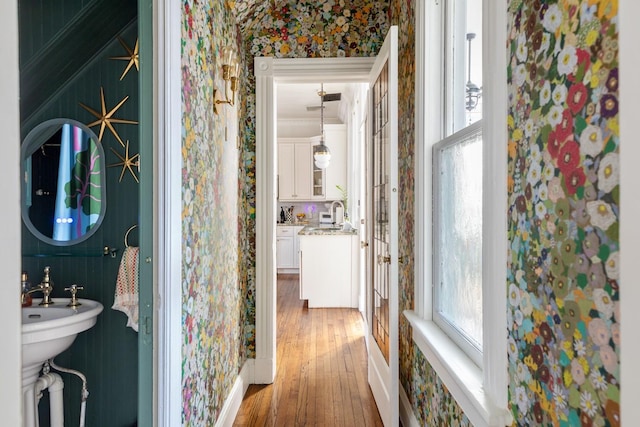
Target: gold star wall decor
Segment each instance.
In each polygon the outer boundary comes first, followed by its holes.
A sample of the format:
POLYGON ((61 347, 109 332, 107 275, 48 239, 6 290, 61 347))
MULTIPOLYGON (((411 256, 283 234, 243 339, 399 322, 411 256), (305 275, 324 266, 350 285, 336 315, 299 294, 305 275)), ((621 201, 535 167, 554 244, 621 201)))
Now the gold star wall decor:
POLYGON ((127 53, 127 56, 120 56, 112 57, 109 59, 118 60, 123 60, 128 61, 128 63, 119 80, 122 81, 132 67, 135 66, 137 72, 139 69, 139 46, 138 39, 136 39, 135 45, 133 49, 132 49, 126 44, 122 38, 118 37, 119 42, 123 46, 127 53))
POLYGON ((130 157, 129 154, 129 140, 126 141, 124 156, 122 155, 112 148, 110 148, 113 153, 122 161, 107 166, 109 167, 116 167, 121 166, 122 168, 119 179, 120 183, 126 170, 130 172, 136 182, 139 183, 138 177, 133 169, 133 167, 137 168, 139 173, 139 154, 136 154, 130 157))
POLYGON ((98 138, 101 143, 105 127, 109 129, 121 145, 122 147, 126 146, 113 126, 114 123, 127 124, 138 124, 138 121, 114 118, 113 116, 116 111, 125 103, 129 96, 125 96, 117 105, 107 112, 103 87, 100 88, 101 108, 101 113, 82 103, 79 103, 82 107, 99 119, 87 125, 89 128, 100 125, 100 130, 98 138))

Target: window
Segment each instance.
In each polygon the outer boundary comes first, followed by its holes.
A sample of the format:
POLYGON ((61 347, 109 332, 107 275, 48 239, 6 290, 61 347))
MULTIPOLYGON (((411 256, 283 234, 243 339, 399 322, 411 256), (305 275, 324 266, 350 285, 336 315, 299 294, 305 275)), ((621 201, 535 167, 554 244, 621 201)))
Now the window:
POLYGON ((443 65, 442 84, 444 88, 442 111, 446 111, 443 129, 445 138, 434 145, 432 158, 434 175, 433 184, 433 285, 434 297, 433 317, 438 326, 480 366, 482 362, 482 196, 482 82, 482 0, 449 0, 444 9, 443 65))
POLYGON ((403 312, 413 328, 413 341, 474 426, 511 425, 513 421, 508 405, 508 376, 506 328, 507 293, 506 289, 507 141, 507 8, 504 3, 491 0, 431 0, 416 3, 416 113, 419 118, 416 122, 416 165, 415 191, 416 197, 415 221, 415 309, 403 312))

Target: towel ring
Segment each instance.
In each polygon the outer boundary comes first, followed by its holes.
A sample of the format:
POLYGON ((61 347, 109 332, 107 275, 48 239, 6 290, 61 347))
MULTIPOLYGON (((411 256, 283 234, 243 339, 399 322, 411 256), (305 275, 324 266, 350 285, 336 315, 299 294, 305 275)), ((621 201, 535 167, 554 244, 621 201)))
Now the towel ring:
POLYGON ((131 231, 138 227, 138 226, 139 225, 135 224, 129 228, 126 232, 124 237, 124 241, 125 247, 129 247, 128 241, 128 237, 131 231))

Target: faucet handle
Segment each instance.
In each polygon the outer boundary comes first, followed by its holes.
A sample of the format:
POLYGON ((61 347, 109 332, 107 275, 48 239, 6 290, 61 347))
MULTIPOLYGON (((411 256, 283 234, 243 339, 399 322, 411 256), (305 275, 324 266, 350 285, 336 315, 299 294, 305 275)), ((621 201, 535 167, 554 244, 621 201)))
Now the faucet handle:
POLYGON ((75 284, 73 284, 69 287, 63 289, 67 291, 71 292, 71 299, 68 305, 66 306, 71 307, 76 307, 81 305, 77 298, 77 291, 79 290, 83 290, 84 288, 83 286, 79 286, 75 284))

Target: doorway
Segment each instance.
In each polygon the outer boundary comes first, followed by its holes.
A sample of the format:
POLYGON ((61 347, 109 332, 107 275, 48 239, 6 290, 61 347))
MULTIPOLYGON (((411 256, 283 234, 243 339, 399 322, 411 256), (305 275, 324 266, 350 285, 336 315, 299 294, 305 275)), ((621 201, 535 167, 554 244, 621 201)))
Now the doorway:
MULTIPOLYGON (((256 313, 256 351, 254 383, 265 384, 274 382, 276 368, 276 337, 275 333, 276 317, 276 269, 274 252, 275 242, 276 205, 275 201, 277 184, 276 167, 277 156, 275 150, 277 138, 275 117, 276 107, 275 86, 279 83, 298 83, 324 80, 331 76, 330 81, 363 82, 372 87, 382 69, 380 65, 390 63, 388 86, 393 88, 392 95, 397 87, 397 26, 392 28, 379 56, 375 58, 287 59, 255 58, 256 96, 256 313)), ((379 402, 388 406, 388 423, 395 426, 398 412, 397 331, 393 326, 397 321, 397 304, 393 297, 390 301, 390 356, 385 371, 369 371, 369 381, 374 390, 383 390, 379 402)), ((389 249, 382 258, 390 265, 390 294, 396 294, 397 288, 397 217, 391 212, 388 227, 391 237, 389 249)), ((396 185, 393 177, 397 170, 396 165, 397 153, 393 148, 397 142, 397 121, 396 117, 397 105, 392 101, 387 108, 389 120, 390 138, 373 137, 387 142, 385 151, 389 152, 388 161, 391 166, 391 187, 396 185)), ((391 210, 395 210, 397 194, 391 197, 391 210)), ((373 367, 384 365, 374 363, 373 367)))
POLYGON ((275 237, 277 184, 276 172, 277 168, 275 151, 277 142, 275 90, 276 84, 291 83, 329 82, 366 83, 375 58, 278 59, 265 57, 255 59, 256 89, 256 180, 257 184, 256 217, 256 342, 255 383, 266 384, 273 382, 276 370, 276 339, 275 335, 276 315, 276 280, 275 237))

